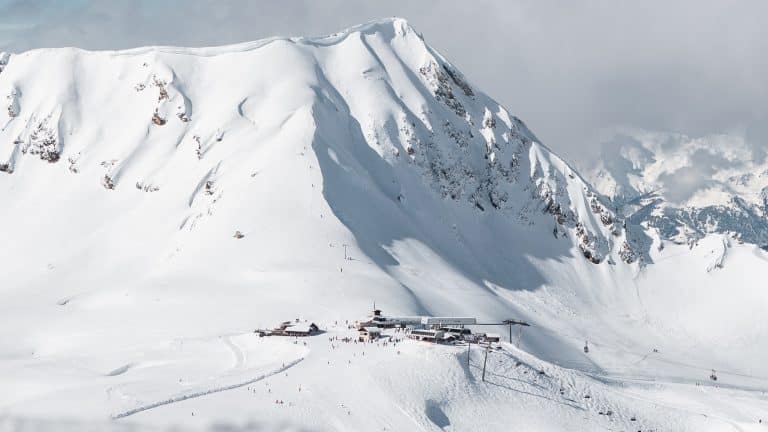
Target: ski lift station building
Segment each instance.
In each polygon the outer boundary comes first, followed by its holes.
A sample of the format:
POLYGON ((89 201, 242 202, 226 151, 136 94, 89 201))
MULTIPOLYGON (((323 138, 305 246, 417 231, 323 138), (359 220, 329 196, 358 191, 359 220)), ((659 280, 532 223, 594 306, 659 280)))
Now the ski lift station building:
POLYGON ((468 325, 473 325, 477 323, 476 318, 468 317, 437 317, 425 316, 421 318, 421 324, 426 327, 462 327, 468 325))
POLYGON ((359 334, 359 342, 365 342, 372 341, 378 339, 382 333, 380 328, 376 327, 363 327, 358 330, 359 334))
POLYGON ((455 327, 461 328, 468 325, 475 325, 477 321, 476 318, 468 317, 456 317, 414 316, 384 316, 381 310, 377 309, 373 311, 372 316, 358 324, 359 328, 366 327, 393 328, 393 327, 424 328, 455 327))
POLYGON ((282 334, 286 336, 304 337, 313 335, 319 333, 319 327, 315 323, 303 324, 295 323, 297 324, 291 324, 282 329, 282 334))

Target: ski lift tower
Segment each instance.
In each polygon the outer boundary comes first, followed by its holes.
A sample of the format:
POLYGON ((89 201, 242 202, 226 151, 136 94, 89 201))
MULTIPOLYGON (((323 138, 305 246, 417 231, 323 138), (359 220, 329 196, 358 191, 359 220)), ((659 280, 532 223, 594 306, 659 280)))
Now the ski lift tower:
POLYGON ((528 327, 531 325, 527 322, 511 319, 506 319, 501 322, 491 323, 477 323, 474 325, 481 325, 485 326, 492 325, 490 326, 506 325, 508 326, 509 338, 509 343, 512 344, 512 326, 518 326, 518 337, 517 346, 519 349, 520 341, 521 337, 522 327, 528 327))
POLYGON ((515 325, 519 326, 518 329, 518 338, 517 347, 519 348, 521 337, 522 327, 527 327, 531 325, 526 322, 520 321, 512 319, 507 319, 502 321, 502 323, 508 325, 509 335, 509 343, 512 343, 512 326, 515 325))

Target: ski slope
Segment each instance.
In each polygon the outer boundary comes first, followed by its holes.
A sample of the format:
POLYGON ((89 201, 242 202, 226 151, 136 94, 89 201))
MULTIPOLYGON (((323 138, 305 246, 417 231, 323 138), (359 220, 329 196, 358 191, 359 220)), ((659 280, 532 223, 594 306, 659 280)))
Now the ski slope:
POLYGON ((0 286, 0 389, 0 429, 145 430, 231 428, 235 430, 664 430, 760 430, 766 411, 768 336, 765 250, 713 233, 690 245, 670 242, 648 227, 646 248, 638 249, 612 204, 502 106, 480 91, 403 19, 385 19, 319 38, 277 38, 217 48, 150 47, 116 52, 50 49, 1 56, 0 93, 7 107, 0 111, 0 224, 3 282, 0 286), (405 341, 389 347, 331 343, 330 338, 350 335, 343 323, 363 318, 374 303, 393 315, 471 315, 486 323, 512 318, 530 321, 518 349, 508 344, 490 357, 489 382, 478 380, 482 351, 473 352, 466 366, 466 347, 434 346, 405 341), (328 333, 304 340, 257 337, 252 331, 297 318, 318 323, 328 333))

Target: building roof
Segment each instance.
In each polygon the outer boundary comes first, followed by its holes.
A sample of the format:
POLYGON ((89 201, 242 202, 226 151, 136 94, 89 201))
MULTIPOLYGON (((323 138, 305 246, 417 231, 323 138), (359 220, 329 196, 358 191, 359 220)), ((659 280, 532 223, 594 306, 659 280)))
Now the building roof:
POLYGON ((411 334, 427 336, 440 336, 444 334, 445 332, 441 330, 433 329, 415 329, 411 331, 411 334))
POLYGON ((318 327, 312 323, 308 324, 300 323, 298 324, 293 324, 286 327, 284 331, 294 332, 305 333, 309 333, 318 327))
POLYGON ((426 316, 421 318, 421 324, 428 325, 469 325, 476 324, 476 318, 468 317, 432 317, 426 316))

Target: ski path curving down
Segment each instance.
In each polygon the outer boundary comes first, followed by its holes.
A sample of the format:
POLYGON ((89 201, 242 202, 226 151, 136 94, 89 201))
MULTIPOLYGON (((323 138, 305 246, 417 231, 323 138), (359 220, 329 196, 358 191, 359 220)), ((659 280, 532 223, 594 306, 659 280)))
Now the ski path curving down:
POLYGON ((146 404, 121 412, 111 415, 111 419, 115 420, 127 417, 135 414, 162 406, 195 398, 219 392, 230 390, 248 385, 283 372, 304 360, 303 356, 282 366, 243 382, 219 387, 215 387, 195 392, 175 396, 167 399, 146 404))
POLYGON ((221 339, 226 346, 231 350, 235 360, 235 365, 233 366, 233 370, 237 370, 242 369, 245 363, 245 356, 242 350, 232 341, 230 336, 223 336, 221 339))

